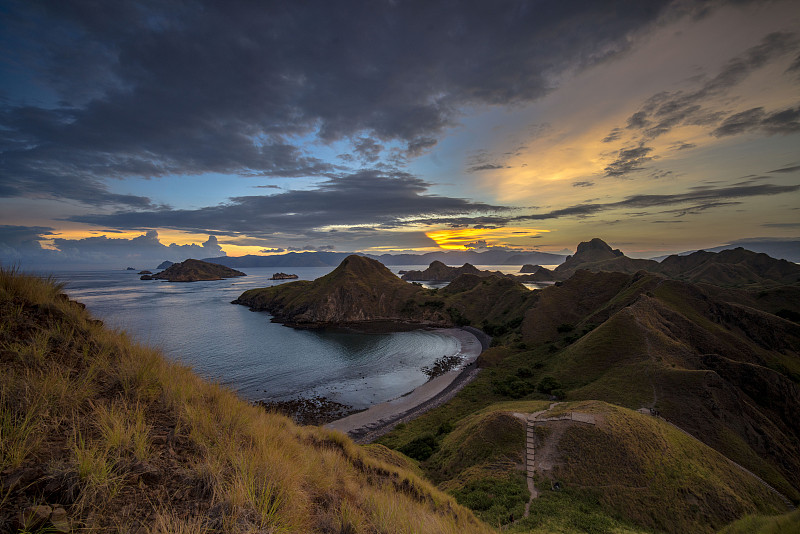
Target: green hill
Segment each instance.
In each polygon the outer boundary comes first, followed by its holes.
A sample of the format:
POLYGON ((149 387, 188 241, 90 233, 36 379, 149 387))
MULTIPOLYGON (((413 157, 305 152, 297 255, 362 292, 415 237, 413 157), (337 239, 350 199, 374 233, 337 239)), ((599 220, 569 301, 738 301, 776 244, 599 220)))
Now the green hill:
POLYGON ((431 532, 452 534, 491 532, 471 512, 418 476, 409 461, 381 446, 358 447, 342 434, 313 427, 298 427, 288 419, 249 405, 222 387, 205 382, 186 368, 166 361, 158 351, 132 343, 124 334, 106 329, 78 304, 67 299, 57 284, 0 269, 0 532, 53 532, 58 531, 235 533, 248 532, 371 533, 431 532))
MULTIPOLYGON (((590 415, 594 424, 568 420, 540 422, 534 426, 534 481, 539 497, 532 499, 526 485, 526 425, 521 416, 548 409, 549 402, 517 401, 490 405, 426 435, 436 443, 435 451, 421 463, 424 472, 463 504, 469 506, 485 521, 513 532, 712 532, 747 514, 772 514, 784 512, 786 504, 751 475, 737 468, 719 453, 660 419, 598 401, 562 403, 539 417, 550 417, 573 413, 590 415)), ((406 427, 385 439, 400 450, 414 451, 406 427)), ((426 420, 437 419, 435 412, 407 425, 424 425, 426 420)))
POLYGON ((522 327, 524 339, 530 345, 548 344, 558 351, 547 368, 563 385, 569 399, 602 399, 632 408, 657 407, 665 417, 750 469, 796 500, 800 497, 800 423, 794 415, 800 410, 800 325, 761 310, 726 301, 718 287, 713 294, 702 287, 647 274, 628 276, 615 273, 580 273, 560 286, 543 290, 541 299, 527 311, 522 327))

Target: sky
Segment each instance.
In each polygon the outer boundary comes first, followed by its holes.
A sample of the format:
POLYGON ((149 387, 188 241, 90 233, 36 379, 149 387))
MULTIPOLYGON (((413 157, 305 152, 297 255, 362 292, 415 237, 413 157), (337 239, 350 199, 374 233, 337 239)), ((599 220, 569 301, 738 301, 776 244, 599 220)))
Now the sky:
POLYGON ((573 251, 578 242, 597 237, 635 257, 718 246, 740 240, 796 239, 800 230, 800 3, 794 1, 400 1, 340 2, 196 1, 0 1, 0 262, 7 264, 89 265, 295 251, 392 252, 505 248, 551 252, 573 251))

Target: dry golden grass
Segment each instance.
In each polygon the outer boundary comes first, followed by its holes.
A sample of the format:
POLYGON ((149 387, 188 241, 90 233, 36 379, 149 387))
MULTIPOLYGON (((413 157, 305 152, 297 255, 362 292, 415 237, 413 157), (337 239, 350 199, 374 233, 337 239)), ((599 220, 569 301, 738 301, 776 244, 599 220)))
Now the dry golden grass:
POLYGON ((360 448, 342 434, 313 427, 298 427, 286 418, 247 404, 225 388, 205 382, 185 367, 168 362, 158 351, 132 343, 124 334, 106 329, 79 305, 63 297, 59 285, 0 268, 0 481, 0 532, 15 528, 15 517, 27 506, 46 503, 64 505, 73 529, 90 532, 117 532, 140 527, 150 533, 216 532, 463 533, 492 531, 464 508, 403 465, 404 460, 387 450, 360 448))

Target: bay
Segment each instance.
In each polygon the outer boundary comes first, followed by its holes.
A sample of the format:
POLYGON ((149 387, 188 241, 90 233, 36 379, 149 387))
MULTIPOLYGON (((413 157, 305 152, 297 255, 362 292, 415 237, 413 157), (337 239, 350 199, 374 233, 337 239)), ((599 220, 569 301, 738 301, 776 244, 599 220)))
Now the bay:
MULTIPOLYGON (((363 408, 398 397, 425 383, 428 377, 421 369, 445 355, 458 353, 459 343, 455 338, 434 330, 371 334, 342 331, 298 330, 271 322, 268 314, 229 303, 246 290, 289 282, 269 280, 275 268, 240 269, 249 276, 217 281, 178 283, 140 280, 136 271, 68 271, 52 273, 57 280, 65 283, 65 290, 71 298, 85 304, 91 313, 112 328, 124 330, 138 342, 159 348, 171 359, 189 365, 202 376, 227 386, 249 400, 280 400, 321 395, 355 408, 363 408)), ((331 271, 333 267, 296 267, 289 270, 303 279, 314 279, 331 271)))

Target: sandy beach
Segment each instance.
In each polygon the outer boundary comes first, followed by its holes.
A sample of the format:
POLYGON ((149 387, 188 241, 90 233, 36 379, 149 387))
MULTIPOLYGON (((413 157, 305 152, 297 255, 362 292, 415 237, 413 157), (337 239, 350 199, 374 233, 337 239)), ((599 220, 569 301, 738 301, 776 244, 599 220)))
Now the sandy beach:
POLYGON ((461 345, 458 354, 463 358, 460 367, 436 377, 403 396, 372 406, 364 411, 353 414, 325 425, 328 428, 345 432, 358 442, 368 442, 387 432, 395 425, 440 404, 450 398, 476 375, 478 371, 474 363, 482 351, 482 344, 476 336, 465 330, 457 328, 441 329, 440 331, 456 338, 461 345))

